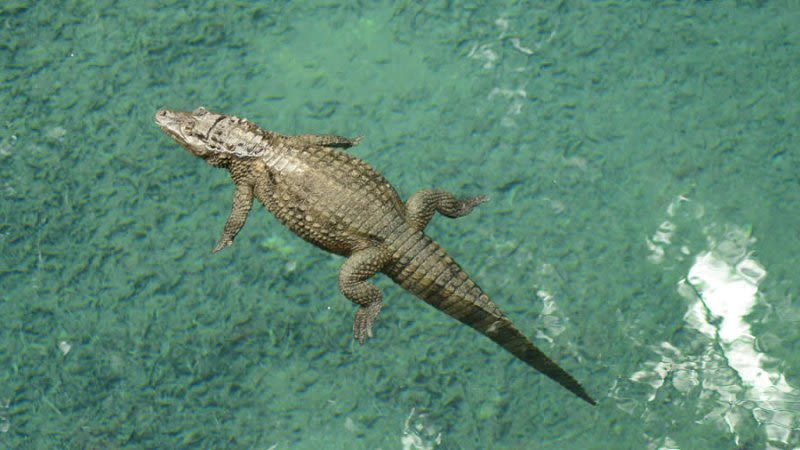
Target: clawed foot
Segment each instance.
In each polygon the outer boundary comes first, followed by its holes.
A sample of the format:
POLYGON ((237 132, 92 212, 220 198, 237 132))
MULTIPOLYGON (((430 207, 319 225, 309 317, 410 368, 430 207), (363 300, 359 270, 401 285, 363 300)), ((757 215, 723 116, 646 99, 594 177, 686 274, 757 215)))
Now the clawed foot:
POLYGON ((456 199, 452 197, 448 200, 443 201, 437 209, 441 213, 446 216, 452 218, 457 218, 465 216, 471 213, 475 207, 487 201, 487 197, 484 195, 480 195, 475 197, 469 198, 456 199))
POLYGON ((216 253, 233 243, 233 240, 231 239, 222 238, 212 250, 212 253, 216 253))
POLYGON ((354 337, 359 343, 363 345, 367 338, 373 337, 372 327, 375 320, 378 316, 382 306, 380 302, 364 306, 359 307, 356 314, 353 329, 354 333, 354 337))
POLYGON ((459 216, 463 216, 468 214, 473 211, 475 207, 489 200, 485 195, 480 195, 472 198, 462 199, 461 202, 462 202, 459 214, 459 216))

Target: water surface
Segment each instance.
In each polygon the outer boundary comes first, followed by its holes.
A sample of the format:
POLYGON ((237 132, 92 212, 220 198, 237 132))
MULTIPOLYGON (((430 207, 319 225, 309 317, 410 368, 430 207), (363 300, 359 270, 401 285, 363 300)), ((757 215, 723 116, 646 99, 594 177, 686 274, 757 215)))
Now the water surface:
POLYGON ((800 100, 800 9, 796 2, 545 2, 531 8, 526 2, 280 3, 63 2, 56 8, 46 2, 9 1, 0 6, 0 329, 0 448, 509 449, 779 449, 800 447, 800 279, 797 275, 800 231, 800 100), (229 211, 232 186, 226 174, 190 156, 158 130, 151 118, 160 107, 190 110, 198 106, 244 116, 276 132, 366 135, 352 152, 388 176, 405 198, 421 188, 439 187, 464 195, 487 194, 491 201, 466 218, 435 218, 429 229, 525 333, 584 384, 600 403, 592 408, 473 332, 379 277, 387 305, 367 346, 355 346, 350 333, 354 308, 336 289, 342 259, 323 253, 292 235, 258 207, 234 245, 217 255, 210 254, 229 211))

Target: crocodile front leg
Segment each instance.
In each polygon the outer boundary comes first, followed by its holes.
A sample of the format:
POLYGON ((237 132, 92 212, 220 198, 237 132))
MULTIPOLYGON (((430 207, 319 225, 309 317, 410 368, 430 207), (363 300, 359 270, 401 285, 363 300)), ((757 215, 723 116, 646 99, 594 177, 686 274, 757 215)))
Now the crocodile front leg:
POLYGON ((388 260, 387 252, 377 247, 371 247, 366 249, 354 252, 345 262, 340 271, 339 281, 341 291, 345 296, 359 307, 356 313, 353 327, 354 337, 361 344, 373 336, 372 326, 379 314, 382 306, 382 292, 372 283, 365 280, 382 270, 388 260))
POLYGON ((454 195, 442 190, 425 189, 417 192, 410 197, 406 204, 406 216, 408 221, 416 231, 422 231, 427 225, 436 211, 447 217, 454 218, 461 217, 470 213, 478 205, 488 200, 484 195, 470 198, 458 199, 454 195))
POLYGON ((253 190, 251 186, 244 183, 237 183, 233 198, 233 204, 231 212, 224 227, 223 233, 217 245, 213 248, 212 252, 215 253, 232 244, 234 239, 244 225, 251 209, 253 200, 253 190))
POLYGON ((358 145, 361 141, 363 137, 357 137, 353 139, 336 135, 314 134, 306 134, 302 135, 291 136, 290 139, 295 146, 298 143, 302 143, 327 147, 342 148, 349 148, 358 145))

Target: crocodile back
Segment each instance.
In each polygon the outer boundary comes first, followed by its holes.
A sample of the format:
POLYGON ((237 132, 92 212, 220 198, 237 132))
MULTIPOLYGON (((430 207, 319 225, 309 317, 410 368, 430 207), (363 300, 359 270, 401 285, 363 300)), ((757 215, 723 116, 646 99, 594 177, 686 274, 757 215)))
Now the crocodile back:
POLYGON ((312 145, 289 145, 279 141, 269 153, 258 158, 254 163, 264 180, 263 189, 256 189, 256 195, 273 214, 290 229, 304 239, 325 250, 346 256, 359 249, 379 244, 405 223, 404 205, 398 194, 383 176, 365 162, 350 154, 331 147, 312 145))

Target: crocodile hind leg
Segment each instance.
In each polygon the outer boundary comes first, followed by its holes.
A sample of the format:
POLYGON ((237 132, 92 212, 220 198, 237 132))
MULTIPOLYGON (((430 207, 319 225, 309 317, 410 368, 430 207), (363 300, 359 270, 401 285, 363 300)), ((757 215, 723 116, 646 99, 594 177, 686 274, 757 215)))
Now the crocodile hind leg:
POLYGON ((438 212, 446 217, 455 218, 461 217, 470 213, 478 205, 486 201, 486 197, 482 195, 476 197, 459 199, 445 191, 439 190, 426 189, 417 192, 410 197, 406 204, 406 216, 408 221, 416 230, 421 231, 426 227, 435 212, 438 212))
POLYGON ((387 260, 386 252, 382 249, 377 247, 372 247, 354 252, 345 262, 340 271, 339 282, 341 291, 345 296, 359 307, 356 313, 353 327, 354 337, 361 344, 373 336, 372 327, 380 312, 382 305, 382 292, 372 283, 366 280, 383 268, 387 260))

